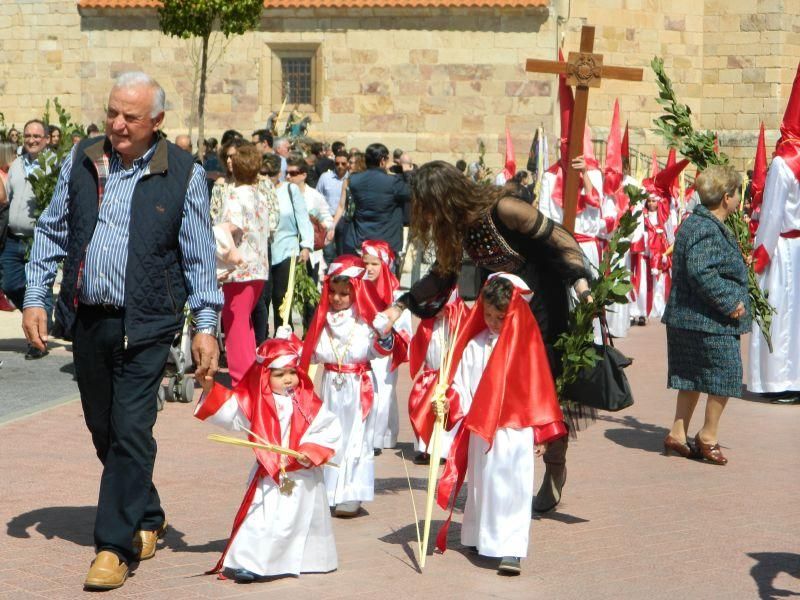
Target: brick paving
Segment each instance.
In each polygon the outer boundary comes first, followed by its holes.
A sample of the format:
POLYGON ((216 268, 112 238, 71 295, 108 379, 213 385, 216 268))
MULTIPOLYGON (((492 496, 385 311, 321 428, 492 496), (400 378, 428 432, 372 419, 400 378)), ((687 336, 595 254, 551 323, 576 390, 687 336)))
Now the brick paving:
MULTIPOLYGON (((216 561, 239 503, 252 459, 249 451, 219 446, 205 439, 214 429, 193 419, 189 405, 168 404, 156 425, 159 450, 155 476, 171 526, 155 559, 142 563, 122 589, 107 593, 110 598, 201 598, 272 597, 320 599, 393 597, 412 598, 544 598, 549 599, 772 598, 800 595, 800 407, 775 405, 751 400, 731 400, 722 422, 722 443, 731 462, 725 468, 661 455, 661 443, 674 408, 674 394, 665 389, 666 368, 664 330, 659 324, 635 329, 617 345, 636 360, 628 371, 637 403, 623 413, 605 415, 571 446, 565 498, 557 512, 533 519, 530 554, 519 578, 498 577, 494 562, 469 554, 457 544, 460 516, 457 512, 448 553, 429 557, 424 574, 416 567, 416 540, 409 492, 398 451, 387 451, 376 459, 377 499, 366 506, 368 514, 349 521, 335 520, 340 569, 331 575, 307 575, 245 586, 201 574, 216 561)), ((69 598, 85 596, 80 587, 92 556, 92 524, 100 471, 76 401, 0 426, 0 453, 3 467, 0 518, 6 529, 0 536, 0 598, 69 598)), ((426 469, 408 463, 418 509, 423 509, 426 469)), ((404 424, 400 447, 410 459, 410 428, 404 424)), ((410 384, 405 370, 401 378, 401 398, 410 384)), ((445 516, 436 508, 437 526, 445 516)), ((537 485, 544 470, 538 462, 537 485)))

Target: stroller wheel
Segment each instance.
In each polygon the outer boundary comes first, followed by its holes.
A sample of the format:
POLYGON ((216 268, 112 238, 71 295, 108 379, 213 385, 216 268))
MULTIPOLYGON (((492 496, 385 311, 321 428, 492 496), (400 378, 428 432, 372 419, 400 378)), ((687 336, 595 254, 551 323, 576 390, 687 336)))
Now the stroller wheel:
POLYGON ((160 385, 157 392, 157 411, 163 410, 165 399, 166 391, 164 386, 160 385))
POLYGON ((194 387, 193 378, 184 376, 180 382, 176 381, 175 388, 176 393, 175 394, 177 401, 184 403, 189 403, 193 401, 194 387))
POLYGON ((165 398, 167 402, 173 402, 177 400, 175 393, 176 384, 176 380, 174 377, 170 377, 166 386, 165 386, 165 398))

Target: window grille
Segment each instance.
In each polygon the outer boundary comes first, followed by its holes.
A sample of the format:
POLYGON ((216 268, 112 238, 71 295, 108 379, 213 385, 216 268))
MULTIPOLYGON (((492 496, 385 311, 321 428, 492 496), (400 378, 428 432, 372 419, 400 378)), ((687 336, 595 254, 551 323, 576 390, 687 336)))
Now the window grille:
POLYGON ((312 95, 312 61, 311 57, 298 58, 281 58, 282 82, 282 94, 284 98, 288 98, 288 104, 312 104, 313 100, 312 95))

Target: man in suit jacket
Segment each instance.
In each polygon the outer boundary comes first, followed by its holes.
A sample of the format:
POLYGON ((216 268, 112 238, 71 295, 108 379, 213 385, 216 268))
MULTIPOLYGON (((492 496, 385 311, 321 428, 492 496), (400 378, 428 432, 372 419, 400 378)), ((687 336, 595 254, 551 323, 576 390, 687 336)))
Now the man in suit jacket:
POLYGON ((368 146, 365 153, 366 171, 350 175, 349 189, 354 203, 354 212, 352 222, 344 242, 344 253, 356 254, 364 240, 382 240, 387 242, 398 257, 403 249, 404 210, 410 201, 410 188, 407 179, 411 165, 404 166, 405 171, 400 175, 389 175, 386 171, 389 155, 388 147, 379 143, 375 143, 368 146))

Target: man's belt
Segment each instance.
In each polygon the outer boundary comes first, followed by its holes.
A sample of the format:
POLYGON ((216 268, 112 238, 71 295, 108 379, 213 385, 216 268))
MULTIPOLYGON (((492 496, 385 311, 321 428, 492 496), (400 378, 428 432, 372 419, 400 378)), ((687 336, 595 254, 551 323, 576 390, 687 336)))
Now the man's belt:
POLYGON ((122 316, 124 312, 124 307, 119 307, 109 303, 93 304, 79 303, 79 310, 84 312, 91 313, 102 316, 122 316))
POLYGON ((800 230, 789 230, 791 231, 784 232, 780 234, 780 237, 791 239, 800 238, 800 230))

